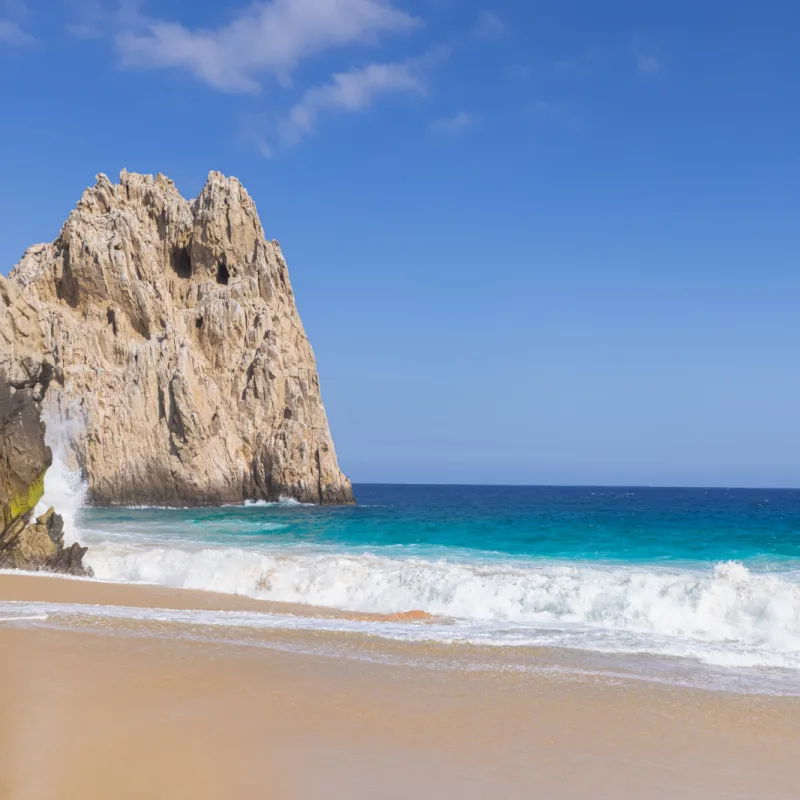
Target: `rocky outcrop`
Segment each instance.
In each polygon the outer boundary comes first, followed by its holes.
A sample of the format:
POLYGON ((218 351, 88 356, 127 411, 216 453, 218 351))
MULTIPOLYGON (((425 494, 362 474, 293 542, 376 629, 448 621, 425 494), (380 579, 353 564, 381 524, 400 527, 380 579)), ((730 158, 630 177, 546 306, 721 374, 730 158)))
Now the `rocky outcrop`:
POLYGON ((83 195, 54 243, 30 248, 10 276, 38 312, 53 359, 53 380, 45 400, 48 415, 65 435, 69 457, 86 477, 90 502, 101 505, 140 504, 186 505, 213 504, 290 496, 306 503, 352 503, 351 483, 340 473, 321 397, 314 356, 299 317, 286 265, 277 241, 266 241, 253 201, 237 180, 212 171, 200 195, 191 203, 183 198, 168 177, 122 173, 119 185, 102 175, 83 195))
POLYGON ((0 541, 0 568, 12 568, 33 571, 41 570, 81 576, 92 576, 91 569, 83 565, 82 560, 88 549, 75 542, 68 548, 64 543, 64 520, 50 508, 46 513, 40 516, 31 524, 22 525, 17 533, 11 529, 8 541, 0 541))
POLYGON ((66 549, 63 539, 63 520, 51 509, 31 524, 31 516, 44 491, 44 475, 52 461, 52 453, 45 443, 45 429, 41 419, 41 403, 53 373, 53 362, 40 327, 37 310, 21 296, 15 286, 0 276, 0 511, 0 568, 14 568, 57 571, 80 575, 89 574, 81 562, 86 549, 76 544, 66 549))

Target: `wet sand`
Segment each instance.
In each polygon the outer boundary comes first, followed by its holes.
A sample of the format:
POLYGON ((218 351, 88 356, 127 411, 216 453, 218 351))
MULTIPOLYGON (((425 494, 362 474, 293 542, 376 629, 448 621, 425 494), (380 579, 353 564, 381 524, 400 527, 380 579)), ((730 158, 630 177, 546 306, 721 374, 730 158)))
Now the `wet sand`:
MULTIPOLYGON (((460 656, 461 668, 432 669, 251 647, 85 630, 57 630, 0 622, 0 798, 468 798, 797 798, 800 794, 800 700, 686 690, 664 686, 463 667, 472 656, 460 656)), ((209 594, 0 574, 0 598, 172 608, 271 609, 265 602, 209 594)))

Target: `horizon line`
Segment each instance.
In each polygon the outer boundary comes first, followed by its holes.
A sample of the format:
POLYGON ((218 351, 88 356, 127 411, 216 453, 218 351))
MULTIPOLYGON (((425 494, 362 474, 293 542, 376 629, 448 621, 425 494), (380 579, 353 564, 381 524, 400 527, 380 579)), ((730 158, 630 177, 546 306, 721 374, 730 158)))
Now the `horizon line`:
POLYGON ((352 486, 395 486, 414 487, 451 488, 564 488, 587 489, 664 489, 687 490, 726 490, 759 491, 800 491, 800 486, 783 487, 720 485, 697 485, 693 486, 679 485, 633 484, 570 484, 562 483, 544 484, 504 483, 433 483, 371 481, 352 481, 352 486))

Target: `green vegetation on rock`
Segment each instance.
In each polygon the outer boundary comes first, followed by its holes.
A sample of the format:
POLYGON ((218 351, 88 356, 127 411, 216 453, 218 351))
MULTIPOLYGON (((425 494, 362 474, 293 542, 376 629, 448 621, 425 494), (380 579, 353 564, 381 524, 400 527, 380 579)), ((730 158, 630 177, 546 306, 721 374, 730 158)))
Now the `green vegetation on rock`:
POLYGON ((25 515, 32 511, 44 494, 44 471, 36 481, 27 487, 27 491, 12 495, 8 499, 8 509, 7 518, 4 522, 4 527, 20 517, 25 515))

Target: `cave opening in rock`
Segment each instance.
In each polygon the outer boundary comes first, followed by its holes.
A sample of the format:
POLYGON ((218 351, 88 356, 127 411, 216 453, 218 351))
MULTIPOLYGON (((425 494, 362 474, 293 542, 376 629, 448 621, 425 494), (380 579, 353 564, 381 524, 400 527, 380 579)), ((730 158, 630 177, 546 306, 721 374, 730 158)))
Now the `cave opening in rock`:
POLYGON ((218 266, 216 279, 218 284, 223 285, 227 285, 230 277, 228 268, 224 262, 220 262, 218 266))
POLYGON ((204 321, 202 316, 198 316, 195 321, 195 325, 197 329, 201 329, 203 325, 203 321, 204 321))
POLYGON ((190 252, 187 246, 182 248, 175 248, 172 253, 171 265, 175 273, 180 277, 184 279, 190 278, 192 274, 192 266, 190 252))

